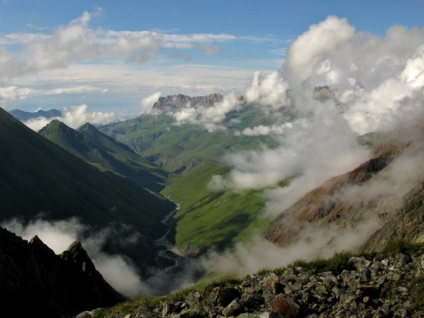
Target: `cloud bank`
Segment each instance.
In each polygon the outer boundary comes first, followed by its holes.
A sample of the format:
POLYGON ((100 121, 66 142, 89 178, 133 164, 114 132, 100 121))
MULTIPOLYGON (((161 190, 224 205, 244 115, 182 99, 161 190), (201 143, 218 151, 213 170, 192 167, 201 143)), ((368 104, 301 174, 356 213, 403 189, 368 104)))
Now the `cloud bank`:
MULTIPOLYGON (((270 126, 252 127, 241 132, 246 135, 272 134, 279 143, 279 147, 267 148, 228 155, 225 160, 232 169, 228 176, 214 176, 209 184, 212 189, 237 191, 245 189, 254 189, 261 191, 266 201, 265 215, 273 217, 277 216, 308 192, 332 177, 350 171, 370 158, 370 152, 358 143, 358 136, 371 132, 391 130, 402 122, 413 119, 424 112, 424 28, 406 29, 398 25, 388 29, 385 38, 359 32, 346 20, 335 17, 329 17, 324 21, 312 26, 292 43, 287 50, 286 60, 280 70, 267 74, 255 73, 251 85, 245 93, 249 102, 254 103, 274 120, 270 126), (320 86, 329 86, 332 91, 331 96, 320 99, 315 88, 320 86), (278 185, 284 180, 288 182, 288 186, 278 185)), ((234 272, 242 274, 252 273, 266 267, 282 266, 301 258, 309 259, 359 247, 373 233, 382 225, 377 216, 366 216, 363 221, 353 227, 341 230, 333 226, 320 227, 306 224, 297 242, 288 247, 280 248, 258 236, 248 243, 240 244, 222 254, 212 253, 203 258, 203 266, 212 272, 234 272)), ((423 155, 410 153, 397 160, 374 180, 361 186, 347 187, 335 195, 350 203, 361 201, 367 202, 379 198, 385 199, 381 206, 393 211, 401 199, 422 176, 416 173, 423 155)))
POLYGON ((48 118, 42 117, 35 118, 24 122, 24 124, 35 131, 38 131, 53 120, 55 119, 59 120, 64 123, 68 126, 72 128, 76 129, 88 122, 94 125, 106 124, 116 120, 116 115, 113 113, 93 112, 89 112, 86 104, 64 107, 61 112, 61 117, 48 118))
POLYGON ((215 176, 211 183, 212 188, 241 189, 264 189, 264 195, 268 199, 267 212, 274 215, 305 193, 332 176, 351 170, 368 157, 368 152, 356 142, 359 135, 375 131, 388 131, 402 121, 412 118, 423 111, 424 63, 424 29, 406 29, 400 26, 391 27, 384 38, 359 32, 345 19, 332 16, 311 27, 288 47, 286 60, 280 70, 267 74, 255 73, 251 85, 245 92, 248 101, 258 106, 274 120, 273 125, 253 127, 244 130, 239 134, 252 135, 273 134, 281 146, 275 148, 244 152, 227 156, 226 161, 233 169, 228 177, 215 176), (314 88, 328 84, 335 98, 321 100, 314 95, 314 88), (279 188, 277 183, 297 176, 288 187, 279 188), (283 116, 289 111, 291 116, 283 116))

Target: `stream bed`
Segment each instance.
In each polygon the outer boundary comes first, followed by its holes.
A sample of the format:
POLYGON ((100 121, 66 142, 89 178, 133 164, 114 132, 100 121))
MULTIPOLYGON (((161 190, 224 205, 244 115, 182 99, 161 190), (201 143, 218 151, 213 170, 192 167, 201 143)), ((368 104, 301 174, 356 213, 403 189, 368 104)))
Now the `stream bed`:
POLYGON ((194 259, 187 257, 183 257, 173 252, 174 246, 167 238, 171 230, 169 223, 170 218, 178 211, 179 207, 177 204, 176 208, 163 218, 161 222, 168 227, 164 235, 155 241, 155 244, 162 249, 158 252, 158 256, 171 260, 172 265, 158 270, 154 275, 150 277, 144 282, 151 292, 153 296, 166 295, 177 289, 185 286, 194 283, 197 271, 194 259))

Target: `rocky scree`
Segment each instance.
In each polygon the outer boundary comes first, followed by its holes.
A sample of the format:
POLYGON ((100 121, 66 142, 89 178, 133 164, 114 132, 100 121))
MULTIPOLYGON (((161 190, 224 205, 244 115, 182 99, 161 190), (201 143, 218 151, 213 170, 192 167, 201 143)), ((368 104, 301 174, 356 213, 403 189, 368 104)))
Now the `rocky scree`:
POLYGON ((190 290, 152 301, 141 302, 129 311, 116 309, 106 312, 100 310, 82 313, 79 317, 150 318, 168 317, 181 318, 226 317, 251 318, 340 317, 424 317, 424 303, 423 299, 424 285, 424 265, 423 246, 412 252, 398 252, 388 256, 369 254, 362 256, 353 256, 349 254, 338 254, 330 260, 319 260, 311 263, 299 262, 287 268, 247 276, 243 279, 209 286, 203 291, 190 290))

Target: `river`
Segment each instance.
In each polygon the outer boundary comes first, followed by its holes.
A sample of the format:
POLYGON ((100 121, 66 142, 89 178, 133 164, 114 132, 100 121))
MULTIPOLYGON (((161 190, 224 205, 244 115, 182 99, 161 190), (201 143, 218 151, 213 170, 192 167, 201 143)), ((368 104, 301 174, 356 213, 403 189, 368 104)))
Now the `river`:
POLYGON ((176 254, 173 251, 174 246, 167 238, 171 230, 169 222, 170 218, 178 211, 179 207, 177 204, 176 208, 164 217, 161 222, 168 227, 164 235, 155 241, 155 244, 162 249, 158 253, 159 256, 171 260, 173 264, 165 268, 157 270, 155 274, 143 282, 148 286, 154 296, 165 295, 180 287, 185 283, 184 278, 187 272, 190 272, 189 268, 192 261, 190 258, 186 258, 176 254))

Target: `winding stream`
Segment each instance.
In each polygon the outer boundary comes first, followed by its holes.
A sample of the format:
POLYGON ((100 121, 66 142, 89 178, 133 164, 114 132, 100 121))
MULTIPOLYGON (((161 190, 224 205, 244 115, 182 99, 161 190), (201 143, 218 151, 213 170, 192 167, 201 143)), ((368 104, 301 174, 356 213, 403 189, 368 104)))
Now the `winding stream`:
POLYGON ((180 279, 187 266, 190 261, 183 257, 174 253, 173 250, 174 247, 172 243, 168 241, 167 236, 171 230, 169 226, 169 219, 178 211, 179 207, 178 204, 174 210, 173 210, 162 219, 161 223, 167 226, 167 230, 164 235, 155 241, 156 246, 164 248, 158 252, 158 256, 171 260, 174 264, 159 270, 152 276, 147 279, 144 283, 149 287, 153 295, 164 295, 169 293, 181 285, 180 279))
POLYGON ((172 243, 168 241, 167 237, 171 230, 168 225, 169 219, 180 209, 178 204, 175 209, 174 209, 167 215, 161 220, 161 223, 167 226, 167 230, 163 236, 155 241, 155 243, 158 247, 162 246, 166 248, 161 250, 157 253, 160 257, 172 260, 175 264, 161 270, 165 272, 169 272, 180 267, 181 266, 180 261, 183 258, 173 252, 173 247, 174 247, 172 243))

